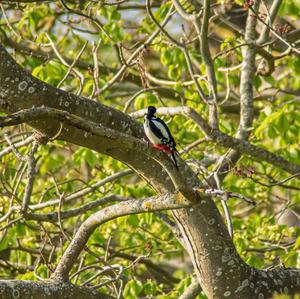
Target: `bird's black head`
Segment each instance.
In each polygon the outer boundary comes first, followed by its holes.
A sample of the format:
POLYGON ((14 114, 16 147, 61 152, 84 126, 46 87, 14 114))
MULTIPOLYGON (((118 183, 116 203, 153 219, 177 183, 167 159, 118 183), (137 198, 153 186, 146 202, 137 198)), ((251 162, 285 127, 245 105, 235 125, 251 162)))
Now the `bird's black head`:
POLYGON ((156 112, 156 108, 153 106, 149 106, 147 111, 146 118, 151 119, 149 118, 153 117, 156 112))

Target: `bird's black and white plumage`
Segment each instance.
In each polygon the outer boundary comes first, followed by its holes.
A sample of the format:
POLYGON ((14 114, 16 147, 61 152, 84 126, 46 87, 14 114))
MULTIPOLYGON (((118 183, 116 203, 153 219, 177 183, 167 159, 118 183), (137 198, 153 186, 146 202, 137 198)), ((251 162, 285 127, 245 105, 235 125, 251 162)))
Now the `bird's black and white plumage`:
POLYGON ((177 169, 178 168, 176 159, 175 154, 179 154, 176 148, 176 144, 169 129, 163 120, 153 115, 156 113, 156 108, 153 106, 149 106, 147 112, 144 117, 144 130, 147 137, 156 149, 163 151, 171 155, 175 165, 177 169))

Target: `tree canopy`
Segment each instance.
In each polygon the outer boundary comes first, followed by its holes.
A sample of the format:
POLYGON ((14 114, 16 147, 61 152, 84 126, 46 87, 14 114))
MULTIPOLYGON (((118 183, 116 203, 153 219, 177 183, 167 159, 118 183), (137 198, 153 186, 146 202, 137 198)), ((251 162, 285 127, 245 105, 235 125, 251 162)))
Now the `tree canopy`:
POLYGON ((0 6, 0 266, 0 298, 182 298, 290 298, 300 292, 300 223, 299 219, 300 135, 300 4, 298 0, 248 0, 244 1, 177 0, 155 1, 35 0, 0 1, 0 6), (167 154, 153 149, 147 140, 142 127, 143 117, 149 105, 157 107, 157 115, 167 123, 180 151, 178 171, 167 154))

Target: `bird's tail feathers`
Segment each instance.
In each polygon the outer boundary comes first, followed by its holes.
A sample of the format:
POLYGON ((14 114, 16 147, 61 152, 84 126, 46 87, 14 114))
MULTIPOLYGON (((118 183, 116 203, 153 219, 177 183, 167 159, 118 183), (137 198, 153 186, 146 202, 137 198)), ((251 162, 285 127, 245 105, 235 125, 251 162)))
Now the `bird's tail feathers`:
POLYGON ((177 151, 171 151, 171 156, 174 164, 177 170, 179 170, 177 162, 176 157, 175 155, 177 151))

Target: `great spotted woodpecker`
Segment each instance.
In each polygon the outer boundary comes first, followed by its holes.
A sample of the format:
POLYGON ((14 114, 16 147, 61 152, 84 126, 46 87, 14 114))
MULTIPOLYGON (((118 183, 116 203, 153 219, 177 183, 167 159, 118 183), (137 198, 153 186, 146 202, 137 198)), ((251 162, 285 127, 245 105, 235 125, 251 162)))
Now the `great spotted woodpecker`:
POLYGON ((169 129, 163 120, 153 115, 156 113, 156 108, 153 106, 149 106, 147 112, 144 117, 144 130, 147 137, 153 145, 153 147, 157 149, 165 152, 171 155, 173 161, 176 168, 178 169, 178 167, 176 159, 175 154, 179 154, 176 148, 176 144, 173 138, 169 129))

